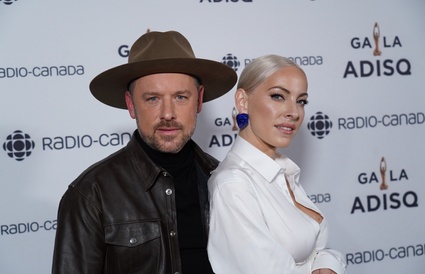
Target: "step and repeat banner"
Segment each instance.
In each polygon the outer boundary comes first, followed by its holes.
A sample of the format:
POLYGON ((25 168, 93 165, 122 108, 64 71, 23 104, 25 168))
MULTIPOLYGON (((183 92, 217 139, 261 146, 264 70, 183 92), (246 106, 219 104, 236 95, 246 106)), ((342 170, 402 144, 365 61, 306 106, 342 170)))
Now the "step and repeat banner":
MULTIPOLYGON (((257 57, 266 54, 278 54, 291 58, 305 70, 309 80, 310 103, 307 107, 303 127, 290 148, 282 150, 302 168, 301 180, 310 197, 326 215, 331 226, 329 246, 345 253, 349 273, 407 273, 414 274, 425 273, 425 89, 425 2, 421 0, 348 0, 211 0, 93 1, 0 0, 0 169, 0 274, 50 273, 58 203, 67 186, 88 166, 124 146, 135 128, 135 123, 125 110, 111 108, 97 101, 89 92, 88 85, 92 78, 104 70, 126 62, 130 45, 148 29, 158 31, 177 30, 189 39, 197 57, 221 61, 232 67, 239 75, 246 65, 257 57)), ((205 105, 199 117, 194 140, 208 152, 222 161, 236 137, 233 95, 235 88, 226 95, 205 105)))

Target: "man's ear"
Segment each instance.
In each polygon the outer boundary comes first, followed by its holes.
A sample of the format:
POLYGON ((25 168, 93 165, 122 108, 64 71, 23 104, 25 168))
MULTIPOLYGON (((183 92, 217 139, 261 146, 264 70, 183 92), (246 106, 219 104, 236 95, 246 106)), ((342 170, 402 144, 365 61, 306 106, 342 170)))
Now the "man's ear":
POLYGON ((202 109, 203 100, 204 90, 204 86, 200 85, 198 93, 198 101, 197 112, 200 113, 202 109))
POLYGON ((247 113, 248 105, 248 96, 245 90, 241 88, 240 88, 236 90, 234 98, 235 98, 235 104, 238 111, 238 113, 247 113))
POLYGON ((131 118, 135 119, 136 117, 134 105, 132 99, 131 93, 128 91, 126 91, 125 95, 125 99, 128 111, 131 117, 131 118))

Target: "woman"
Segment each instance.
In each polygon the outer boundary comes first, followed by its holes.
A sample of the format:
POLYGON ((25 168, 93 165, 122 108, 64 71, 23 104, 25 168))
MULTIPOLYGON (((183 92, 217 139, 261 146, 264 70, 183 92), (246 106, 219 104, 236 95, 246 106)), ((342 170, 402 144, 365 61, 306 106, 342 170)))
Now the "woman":
POLYGON ((301 68, 287 58, 274 55, 267 55, 256 59, 246 66, 240 77, 235 97, 236 107, 239 113, 237 119, 240 130, 239 135, 230 151, 211 177, 209 183, 211 214, 208 248, 210 261, 216 274, 250 274, 297 273, 314 274, 345 273, 345 264, 339 252, 325 248, 327 240, 327 223, 320 211, 308 197, 299 182, 300 168, 288 158, 281 154, 276 150, 288 146, 300 128, 304 117, 304 108, 307 103, 307 78, 301 68))

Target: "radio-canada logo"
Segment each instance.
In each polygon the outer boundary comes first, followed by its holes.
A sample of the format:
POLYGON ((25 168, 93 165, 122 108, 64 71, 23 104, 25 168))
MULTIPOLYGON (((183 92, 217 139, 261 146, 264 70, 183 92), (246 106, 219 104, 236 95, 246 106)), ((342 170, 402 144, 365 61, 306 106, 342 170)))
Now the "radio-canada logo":
POLYGON ((3 148, 6 152, 8 156, 18 161, 23 161, 26 157, 30 156, 35 146, 35 143, 28 134, 24 133, 19 130, 17 130, 11 134, 7 136, 6 140, 3 144, 3 148))
POLYGON ((222 58, 222 63, 232 68, 236 71, 237 71, 240 66, 240 62, 237 57, 229 53, 230 54, 228 54, 222 58))
POLYGON ((311 134, 319 139, 323 139, 325 136, 329 134, 332 127, 332 122, 328 116, 328 115, 324 114, 321 112, 317 112, 316 114, 311 117, 309 123, 308 121, 307 127, 311 134))

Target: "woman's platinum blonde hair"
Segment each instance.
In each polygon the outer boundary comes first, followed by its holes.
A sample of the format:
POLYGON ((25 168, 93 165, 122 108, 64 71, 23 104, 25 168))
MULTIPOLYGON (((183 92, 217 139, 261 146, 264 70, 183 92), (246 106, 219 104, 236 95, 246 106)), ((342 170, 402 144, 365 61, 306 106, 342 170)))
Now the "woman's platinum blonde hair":
POLYGON ((304 73, 300 66, 299 66, 294 62, 287 58, 277 55, 269 54, 271 55, 266 55, 256 58, 245 67, 240 76, 238 84, 237 89, 241 88, 242 89, 249 93, 251 92, 258 86, 274 73, 280 69, 288 67, 296 67, 304 73))

